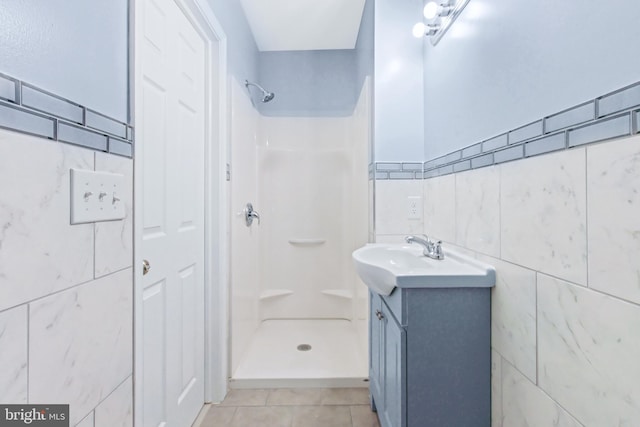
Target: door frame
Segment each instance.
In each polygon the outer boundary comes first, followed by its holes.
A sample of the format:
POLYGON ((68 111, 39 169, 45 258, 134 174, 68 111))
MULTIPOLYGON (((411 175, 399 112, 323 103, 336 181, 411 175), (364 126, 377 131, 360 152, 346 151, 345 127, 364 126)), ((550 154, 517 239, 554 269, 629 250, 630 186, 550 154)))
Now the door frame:
MULTIPOLYGON (((205 133, 205 208, 204 317, 205 342, 204 347, 204 379, 205 393, 203 403, 223 401, 228 387, 228 280, 229 276, 228 257, 228 188, 226 178, 228 151, 228 104, 227 37, 206 0, 174 0, 205 40, 207 53, 205 82, 208 94, 205 111, 208 118, 205 133)), ((133 308, 134 312, 133 374, 134 382, 134 425, 142 425, 142 351, 143 347, 142 336, 142 234, 143 224, 142 171, 137 162, 141 155, 140 143, 144 135, 136 118, 142 115, 136 100, 142 96, 142 86, 136 83, 141 79, 140 57, 135 47, 144 35, 137 31, 140 26, 142 0, 131 0, 129 6, 130 118, 136 132, 136 142, 134 146, 134 300, 133 308)))

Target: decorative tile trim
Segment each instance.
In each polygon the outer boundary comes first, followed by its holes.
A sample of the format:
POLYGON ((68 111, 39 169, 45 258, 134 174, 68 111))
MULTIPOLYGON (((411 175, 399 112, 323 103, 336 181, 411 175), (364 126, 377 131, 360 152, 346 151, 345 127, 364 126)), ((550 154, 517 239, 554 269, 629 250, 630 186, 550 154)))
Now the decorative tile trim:
POLYGON ((76 145, 95 150, 132 158, 133 154, 134 128, 126 124, 66 99, 4 74, 0 74, 0 127, 18 132, 76 145))
POLYGON ((631 117, 628 113, 624 115, 612 118, 608 118, 579 128, 568 131, 568 143, 570 147, 616 138, 618 137, 630 135, 631 131, 631 117))
POLYGON ((17 87, 17 82, 13 79, 0 73, 0 99, 6 100, 15 103, 17 103, 18 92, 17 87))
POLYGON ((591 121, 595 119, 595 110, 596 108, 595 101, 591 101, 591 102, 575 107, 553 115, 549 116, 544 119, 544 133, 551 133, 566 128, 582 124, 591 121))
POLYGON ((423 164, 418 162, 377 162, 377 163, 370 165, 369 175, 370 179, 381 180, 406 180, 423 179, 423 164))
POLYGON ((514 144, 534 138, 542 135, 543 131, 543 122, 544 121, 540 120, 535 122, 508 132, 508 140, 510 145, 514 144))
POLYGON ((472 145, 463 149, 462 152, 462 157, 465 158, 469 158, 478 155, 482 152, 482 143, 479 143, 472 145))
POLYGON ((529 142, 525 143, 525 156, 529 157, 567 148, 566 141, 566 132, 563 132, 548 136, 529 142))
POLYGON ((56 116, 74 123, 80 124, 84 124, 84 109, 79 105, 68 101, 64 99, 40 90, 25 83, 21 84, 21 105, 30 109, 56 116))
POLYGON ((628 110, 640 106, 640 83, 636 83, 636 84, 623 88, 610 94, 605 95, 596 99, 597 104, 598 118, 628 110))
POLYGON ((508 134, 505 134, 498 136, 482 142, 482 152, 490 152, 494 151, 499 148, 504 147, 508 145, 508 134))
POLYGON ((515 160, 523 158, 524 154, 523 145, 522 144, 515 146, 502 150, 494 152, 494 162, 497 164, 515 160))
POLYGON ((0 127, 40 137, 51 139, 56 139, 56 120, 41 114, 33 113, 29 111, 11 104, 0 102, 0 127))
POLYGON ((500 135, 470 145, 465 148, 425 162, 422 175, 424 179, 490 166, 510 161, 514 161, 578 146, 629 136, 640 132, 640 82, 548 116, 500 135))

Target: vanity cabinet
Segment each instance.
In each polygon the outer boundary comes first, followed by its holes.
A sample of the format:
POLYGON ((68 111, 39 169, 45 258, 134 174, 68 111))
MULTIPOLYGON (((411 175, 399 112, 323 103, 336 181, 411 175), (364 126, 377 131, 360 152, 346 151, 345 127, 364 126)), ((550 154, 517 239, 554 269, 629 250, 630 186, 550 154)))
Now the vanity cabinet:
POLYGON ((490 427, 491 400, 490 299, 490 288, 468 288, 397 288, 387 297, 370 292, 370 391, 372 408, 377 411, 382 427, 490 427))

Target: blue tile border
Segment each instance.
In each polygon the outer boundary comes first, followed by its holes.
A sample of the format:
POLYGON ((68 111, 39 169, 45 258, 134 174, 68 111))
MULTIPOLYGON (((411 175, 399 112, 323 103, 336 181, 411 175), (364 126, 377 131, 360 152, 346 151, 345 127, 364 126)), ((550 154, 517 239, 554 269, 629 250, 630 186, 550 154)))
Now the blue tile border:
POLYGON ((382 180, 407 180, 422 179, 423 167, 423 163, 417 162, 377 162, 374 164, 369 165, 369 179, 382 180))
POLYGON ((597 121, 582 127, 573 129, 568 131, 568 145, 571 147, 626 136, 631 134, 631 117, 628 113, 624 115, 597 121))
POLYGON ((6 100, 17 104, 18 91, 18 87, 17 82, 13 79, 0 73, 0 99, 6 100))
POLYGON ((542 119, 532 123, 508 132, 508 143, 511 145, 537 137, 542 135, 543 131, 543 123, 542 119))
POLYGON ((83 124, 85 112, 83 108, 78 104, 73 103, 61 98, 38 89, 23 82, 21 88, 21 105, 30 109, 55 116, 77 124, 83 124))
POLYGON ((12 130, 31 135, 54 140, 56 139, 56 120, 44 115, 35 113, 12 104, 0 102, 0 127, 6 129, 12 130))
POLYGON ((626 137, 640 133, 640 82, 547 116, 533 122, 488 139, 471 144, 464 148, 425 162, 422 177, 428 179, 444 175, 476 169, 554 152, 588 144, 626 137))
POLYGON ((591 101, 591 102, 577 106, 559 113, 549 116, 544 119, 544 132, 545 134, 554 132, 566 128, 588 122, 595 119, 595 101, 591 101))
POLYGON ((603 96, 596 99, 597 105, 597 114, 598 118, 613 114, 640 106, 640 82, 603 96))
POLYGON ((130 158, 133 158, 134 129, 127 124, 90 109, 74 102, 7 75, 0 73, 0 128, 6 129, 53 140, 130 158))

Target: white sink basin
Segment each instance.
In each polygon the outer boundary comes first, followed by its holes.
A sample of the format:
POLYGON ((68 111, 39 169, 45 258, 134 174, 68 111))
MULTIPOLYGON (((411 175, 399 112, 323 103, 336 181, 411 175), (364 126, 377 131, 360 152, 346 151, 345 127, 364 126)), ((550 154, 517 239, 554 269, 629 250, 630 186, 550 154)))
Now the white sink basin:
POLYGON ((363 282, 373 291, 381 295, 389 295, 396 287, 405 288, 449 288, 472 287, 492 287, 495 283, 495 270, 492 266, 479 262, 474 259, 444 248, 445 259, 441 260, 435 260, 424 256, 422 247, 418 245, 400 244, 368 244, 352 252, 352 256, 358 273, 363 282))

